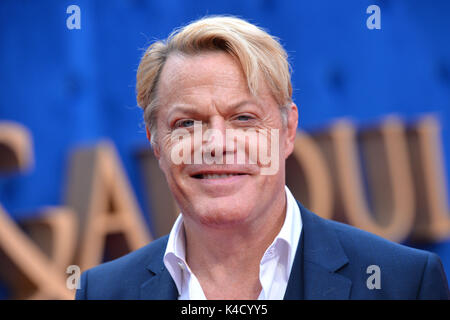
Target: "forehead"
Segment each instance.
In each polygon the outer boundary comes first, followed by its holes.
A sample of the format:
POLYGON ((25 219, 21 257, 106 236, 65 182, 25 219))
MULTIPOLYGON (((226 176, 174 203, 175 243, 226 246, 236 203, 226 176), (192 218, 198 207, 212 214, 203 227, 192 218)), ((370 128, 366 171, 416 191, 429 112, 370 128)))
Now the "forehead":
POLYGON ((176 53, 169 56, 160 75, 158 93, 161 100, 174 94, 193 93, 197 92, 202 89, 222 89, 238 90, 242 93, 249 93, 248 87, 241 67, 237 61, 230 55, 224 52, 218 51, 212 51, 210 52, 204 52, 193 55, 188 55, 176 53))

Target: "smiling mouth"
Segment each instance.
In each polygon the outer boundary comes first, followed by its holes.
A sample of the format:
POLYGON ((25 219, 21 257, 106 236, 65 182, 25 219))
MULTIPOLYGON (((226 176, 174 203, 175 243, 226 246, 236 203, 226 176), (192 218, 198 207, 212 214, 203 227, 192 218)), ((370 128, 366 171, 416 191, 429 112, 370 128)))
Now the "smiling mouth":
POLYGON ((231 177, 235 176, 246 175, 245 173, 207 173, 203 174, 197 174, 192 176, 193 178, 200 179, 222 179, 231 177))

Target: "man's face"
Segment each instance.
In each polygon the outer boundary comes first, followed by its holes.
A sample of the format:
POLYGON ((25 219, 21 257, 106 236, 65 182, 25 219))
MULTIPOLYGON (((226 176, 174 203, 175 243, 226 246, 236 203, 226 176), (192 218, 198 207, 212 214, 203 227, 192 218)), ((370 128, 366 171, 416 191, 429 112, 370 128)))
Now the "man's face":
POLYGON ((159 79, 158 96, 161 107, 157 112, 157 131, 154 151, 172 192, 186 219, 190 221, 219 228, 252 222, 261 214, 268 211, 277 199, 284 198, 285 172, 285 160, 292 151, 297 123, 297 108, 292 104, 287 127, 283 125, 279 107, 264 82, 260 81, 257 98, 251 94, 240 65, 228 54, 217 51, 188 56, 176 54, 171 55, 166 62, 159 79), (268 174, 261 174, 269 165, 259 160, 251 162, 250 148, 270 155, 272 163, 278 163, 277 170, 268 174), (241 137, 250 130, 257 133, 257 139, 243 144, 241 137), (222 161, 218 163, 205 162, 202 155, 220 157, 222 161), (183 150, 183 158, 191 161, 174 161, 174 155, 180 155, 179 150, 183 150), (202 132, 203 136, 200 141, 194 139, 195 130, 202 132), (236 138, 226 139, 227 133, 232 132, 236 138), (202 161, 198 162, 199 153, 202 161), (241 161, 244 154, 245 161, 241 161))

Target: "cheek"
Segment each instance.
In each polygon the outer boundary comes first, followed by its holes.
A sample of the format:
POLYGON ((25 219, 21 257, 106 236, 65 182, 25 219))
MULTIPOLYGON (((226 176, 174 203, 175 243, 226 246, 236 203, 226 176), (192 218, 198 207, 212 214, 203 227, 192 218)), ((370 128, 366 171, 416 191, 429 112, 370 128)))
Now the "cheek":
POLYGON ((161 143, 161 152, 163 153, 166 160, 165 161, 172 165, 190 164, 192 160, 193 146, 193 137, 192 133, 188 130, 184 129, 180 129, 166 134, 160 139, 161 143))
POLYGON ((159 168, 163 171, 167 181, 173 192, 177 189, 182 189, 188 187, 186 184, 187 183, 186 179, 187 177, 184 171, 187 165, 189 165, 191 157, 191 145, 184 141, 175 142, 165 141, 166 143, 162 144, 160 149, 161 153, 161 157, 159 159, 159 168))
POLYGON ((164 173, 168 182, 171 183, 171 181, 175 180, 180 170, 179 165, 174 165, 176 164, 172 161, 171 152, 172 148, 167 148, 167 146, 161 146, 160 151, 159 166, 160 168, 164 173))

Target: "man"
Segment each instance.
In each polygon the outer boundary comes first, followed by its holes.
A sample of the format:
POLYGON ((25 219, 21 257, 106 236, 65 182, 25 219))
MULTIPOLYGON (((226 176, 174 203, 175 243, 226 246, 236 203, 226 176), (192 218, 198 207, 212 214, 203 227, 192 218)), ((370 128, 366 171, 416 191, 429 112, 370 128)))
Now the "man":
POLYGON ((83 273, 76 299, 423 299, 448 299, 447 281, 439 258, 434 254, 402 246, 349 226, 320 218, 296 201, 285 184, 285 160, 292 153, 298 120, 298 110, 292 99, 292 90, 286 53, 277 41, 263 30, 240 19, 229 17, 209 17, 197 21, 171 34, 166 42, 157 42, 150 46, 141 61, 137 76, 137 99, 144 112, 148 137, 171 190, 182 212, 168 235, 128 255, 96 267, 83 273), (376 272, 371 280, 367 271, 376 272))

